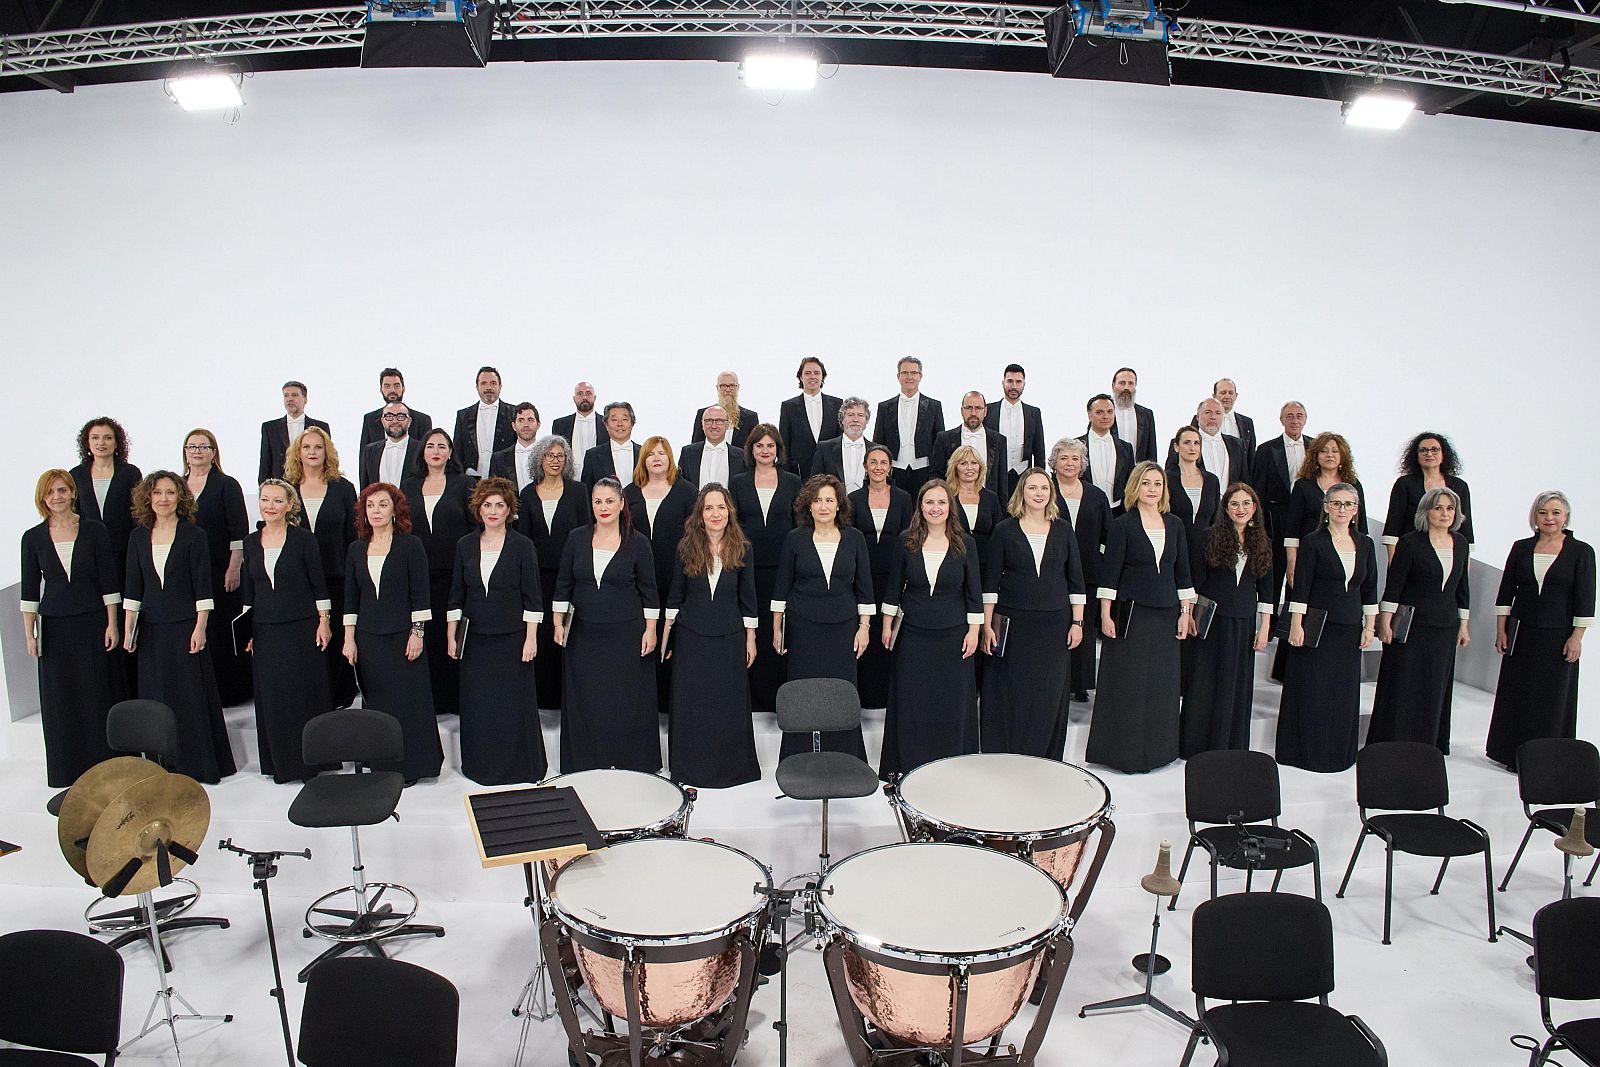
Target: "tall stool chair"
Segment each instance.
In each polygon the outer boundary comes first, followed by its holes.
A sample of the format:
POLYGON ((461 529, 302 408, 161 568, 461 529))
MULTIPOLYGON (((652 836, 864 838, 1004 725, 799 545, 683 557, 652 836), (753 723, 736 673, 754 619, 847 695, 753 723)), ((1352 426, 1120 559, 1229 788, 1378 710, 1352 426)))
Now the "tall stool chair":
POLYGON ((0 1049, 0 1064, 18 1067, 94 1067, 95 1061, 78 1054, 95 1055, 107 1067, 115 1060, 120 1038, 124 964, 119 952, 86 935, 70 931, 28 930, 0 935, 0 1041, 29 1046, 25 1049, 0 1049))
POLYGON ((331 961, 312 973, 306 992, 300 1031, 299 1062, 310 1067, 346 1067, 357 1064, 404 1064, 408 1067, 452 1067, 456 1064, 459 1009, 459 991, 446 979, 423 968, 397 960, 356 958, 331 961))
POLYGON ((308 828, 350 827, 353 857, 353 883, 319 897, 306 911, 304 937, 320 936, 335 943, 300 972, 299 980, 304 983, 321 962, 364 947, 374 956, 385 957, 381 942, 408 936, 445 936, 443 926, 411 924, 419 905, 415 892, 397 883, 365 881, 358 828, 400 818, 395 810, 404 786, 401 772, 371 770, 373 764, 398 762, 403 756, 403 732, 397 719, 373 709, 341 709, 320 714, 309 721, 303 730, 303 754, 307 765, 354 763, 354 773, 327 772, 305 783, 290 806, 288 816, 291 823, 308 828), (384 897, 401 899, 400 911, 384 897))

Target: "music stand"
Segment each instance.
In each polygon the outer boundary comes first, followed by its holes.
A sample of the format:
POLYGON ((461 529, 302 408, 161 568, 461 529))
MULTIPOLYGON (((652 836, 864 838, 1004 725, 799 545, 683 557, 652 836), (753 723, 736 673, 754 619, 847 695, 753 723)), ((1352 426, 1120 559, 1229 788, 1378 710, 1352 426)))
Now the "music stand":
POLYGON ((1141 887, 1155 898, 1150 951, 1134 957, 1132 963, 1135 970, 1144 974, 1144 992, 1082 1006, 1079 1018, 1085 1018, 1091 1012, 1096 1013, 1130 1007, 1147 1006, 1192 1031, 1197 1024, 1195 1020, 1169 1005, 1153 994, 1153 977, 1170 969, 1170 962, 1156 952, 1160 928, 1161 898, 1176 896, 1182 886, 1171 874, 1170 856, 1171 850, 1170 842, 1162 841, 1155 869, 1141 879, 1141 887))

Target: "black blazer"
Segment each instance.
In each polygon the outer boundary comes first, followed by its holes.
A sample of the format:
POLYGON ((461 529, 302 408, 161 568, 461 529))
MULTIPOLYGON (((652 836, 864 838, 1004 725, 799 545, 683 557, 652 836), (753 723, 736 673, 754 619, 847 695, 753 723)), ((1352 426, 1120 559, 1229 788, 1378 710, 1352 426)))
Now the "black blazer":
POLYGON ((997 524, 1007 516, 1002 507, 999 496, 988 488, 980 490, 976 522, 969 522, 965 507, 958 498, 952 501, 952 509, 960 527, 973 536, 978 548, 978 559, 981 575, 987 564, 987 547, 991 536, 997 524))
POLYGON ((349 546, 356 540, 354 521, 357 494, 350 482, 341 477, 327 484, 326 493, 311 531, 315 535, 320 550, 325 578, 330 588, 337 586, 342 588, 349 546))
MULTIPOLYGON (((998 496, 1006 495, 1006 468, 1007 442, 1005 437, 996 431, 985 428, 986 454, 985 487, 998 496)), ((930 457, 930 466, 939 478, 947 478, 953 486, 956 480, 947 477, 947 469, 950 456, 961 446, 964 426, 942 432, 935 437, 933 451, 930 457)))
MULTIPOLYGON (((478 461, 479 445, 477 438, 477 415, 479 404, 475 402, 457 411, 453 438, 454 453, 462 470, 475 469, 478 461)), ((496 422, 490 453, 509 447, 516 439, 513 427, 514 405, 500 399, 497 403, 496 422)))
MULTIPOLYGON (((1383 529, 1383 540, 1385 544, 1395 543, 1407 533, 1415 531, 1415 512, 1426 492, 1421 474, 1403 474, 1395 482, 1392 488, 1383 529)), ((1455 492, 1460 499, 1460 512, 1462 520, 1459 531, 1469 545, 1475 543, 1472 524, 1470 491, 1465 481, 1452 475, 1445 478, 1446 487, 1455 492)))
POLYGON ((553 599, 555 611, 571 610, 576 618, 592 623, 622 623, 641 619, 645 611, 655 611, 660 605, 650 542, 646 538, 630 532, 625 533, 615 555, 597 585, 592 552, 592 528, 580 527, 570 533, 563 548, 553 599))
POLYGON ((1056 488, 1056 497, 1061 519, 1072 527, 1078 545, 1085 586, 1091 593, 1098 586, 1108 524, 1112 517, 1110 503, 1102 490, 1079 477, 1083 490, 1076 521, 1073 520, 1065 498, 1060 493, 1059 484, 1052 480, 1056 488))
MULTIPOLYGON (((819 443, 816 447, 808 470, 798 472, 803 478, 822 473, 831 474, 848 484, 844 467, 843 450, 844 438, 841 434, 819 443)), ((870 446, 870 439, 863 436, 863 457, 865 453, 865 447, 870 446)))
MULTIPOLYGON (((1025 403, 1021 404, 1023 416, 1022 460, 1025 465, 1045 468, 1047 463, 1041 408, 1025 403)), ((1001 400, 988 403, 984 425, 991 430, 1000 431, 1001 400)), ((1003 456, 1000 464, 1005 465, 1003 456)))
POLYGON ((961 533, 966 551, 959 557, 948 551, 938 571, 936 584, 930 582, 922 552, 907 550, 903 537, 895 539, 895 550, 884 595, 884 605, 898 607, 903 617, 903 624, 922 629, 945 629, 982 621, 982 593, 977 544, 969 534, 961 533))
POLYGON ((782 545, 773 597, 773 611, 783 610, 818 623, 839 623, 857 619, 860 605, 876 605, 872 582, 871 561, 865 536, 857 529, 849 527, 840 530, 841 537, 828 578, 824 578, 820 555, 815 546, 813 528, 802 526, 791 531, 782 545))
POLYGON ((1262 502, 1269 534, 1278 541, 1287 536, 1289 503, 1294 483, 1295 472, 1289 469, 1286 450, 1286 438, 1281 435, 1259 445, 1250 465, 1251 482, 1262 502))
MULTIPOLYGON (((1256 432, 1253 421, 1250 417, 1234 410, 1233 415, 1239 431, 1238 438, 1244 450, 1247 465, 1249 464, 1257 448, 1256 432)), ((1233 480, 1249 480, 1245 477, 1238 477, 1233 480)))
MULTIPOLYGON (((736 448, 743 449, 752 429, 761 422, 758 412, 741 406, 739 408, 739 424, 737 428, 731 428, 727 439, 730 445, 736 448)), ((691 437, 691 442, 703 441, 705 437, 701 421, 705 408, 701 407, 695 414, 691 437)))
POLYGON ((69 579, 52 544, 47 521, 25 531, 21 541, 21 601, 24 607, 42 616, 63 617, 94 612, 103 614, 107 605, 120 603, 123 576, 118 570, 111 548, 110 537, 103 523, 81 517, 72 555, 73 569, 69 579))
POLYGON ((344 621, 347 626, 353 616, 358 630, 369 634, 390 635, 406 632, 415 621, 428 621, 431 617, 427 553, 419 537, 396 530, 380 576, 381 588, 375 587, 369 571, 367 553, 370 541, 354 540, 347 550, 344 586, 345 590, 344 621))
MULTIPOLYGON (((919 393, 917 418, 914 434, 914 455, 919 458, 931 457, 936 436, 945 430, 941 402, 919 393)), ((898 415, 900 393, 878 405, 872 441, 888 446, 897 464, 901 445, 898 415)))
POLYGON ((915 504, 910 494, 894 486, 890 486, 890 500, 881 531, 876 527, 869 505, 869 487, 865 485, 848 495, 852 508, 852 525, 862 533, 868 544, 872 572, 881 597, 882 587, 891 567, 896 544, 909 526, 915 504))
MULTIPOLYGON (((1138 441, 1134 456, 1134 462, 1149 461, 1153 462, 1157 460, 1158 450, 1153 413, 1152 409, 1136 403, 1135 408, 1138 441)), ((1111 434, 1120 440, 1120 434, 1115 420, 1111 428, 1111 434)))
MULTIPOLYGON (((386 444, 385 440, 380 439, 363 447, 359 458, 359 469, 360 487, 364 488, 380 480, 380 473, 382 454, 386 444)), ((422 453, 423 449, 422 443, 414 437, 408 440, 401 476, 401 482, 417 476, 423 469, 422 453)))
MULTIPOLYGON (((584 456, 582 481, 586 488, 591 489, 603 477, 615 477, 625 485, 633 478, 633 468, 623 472, 616 471, 611 448, 612 443, 609 437, 602 436, 601 442, 587 451, 584 456)), ((641 445, 636 441, 632 441, 631 446, 634 466, 641 452, 641 445)))
MULTIPOLYGON (((1131 476, 1136 460, 1131 446, 1116 437, 1115 446, 1117 457, 1116 469, 1112 479, 1113 494, 1106 494, 1113 515, 1121 515, 1123 508, 1123 499, 1126 485, 1131 476)), ((1084 467, 1079 479, 1087 483, 1093 483, 1092 462, 1089 455, 1089 435, 1087 432, 1076 439, 1085 445, 1084 467)))
POLYGON ((1509 552, 1496 602, 1498 606, 1511 608, 1510 615, 1524 624, 1536 627, 1565 629, 1575 626, 1574 619, 1592 619, 1596 612, 1596 561, 1593 546, 1579 540, 1568 531, 1563 547, 1547 571, 1541 593, 1533 569, 1533 552, 1537 536, 1516 541, 1509 552))
MULTIPOLYGON (((697 488, 701 486, 701 467, 705 442, 701 440, 684 446, 680 451, 678 459, 678 472, 681 478, 697 488)), ((727 444, 728 466, 728 480, 748 469, 743 449, 736 447, 729 440, 727 444)))
POLYGON ((449 572, 455 564, 456 545, 460 538, 477 529, 477 524, 470 513, 470 501, 474 480, 465 474, 446 475, 444 490, 436 505, 430 522, 422 493, 424 477, 409 478, 400 488, 407 500, 411 514, 412 532, 423 544, 430 570, 449 572))
MULTIPOLYGON (((1316 478, 1301 478, 1292 488, 1285 527, 1281 534, 1287 542, 1301 539, 1322 527, 1325 492, 1318 484, 1316 478)), ((1367 517, 1367 507, 1362 484, 1357 480, 1354 484, 1358 495, 1358 515, 1354 527, 1363 535, 1368 534, 1367 517)))
POLYGON ((1179 591, 1192 587, 1190 561, 1182 519, 1169 512, 1163 515, 1166 541, 1158 564, 1153 545, 1143 528, 1140 513, 1137 508, 1112 520, 1107 529, 1107 544, 1100 571, 1098 594, 1102 598, 1129 601, 1148 607, 1165 608, 1179 604, 1179 591))
POLYGON ((1447 580, 1427 532, 1413 530, 1399 538, 1393 560, 1389 563, 1382 600, 1388 603, 1411 605, 1416 609, 1415 622, 1429 626, 1453 626, 1459 621, 1459 612, 1470 608, 1468 541, 1461 533, 1452 533, 1452 568, 1447 580))
POLYGON ((185 622, 196 618, 199 610, 211 610, 213 594, 209 555, 204 532, 195 524, 180 518, 161 581, 157 578, 152 551, 151 528, 139 526, 130 537, 123 595, 125 605, 131 601, 140 603, 140 616, 145 622, 164 623, 185 622))
POLYGON ((753 560, 757 567, 777 567, 786 536, 795 528, 793 505, 801 487, 801 480, 791 472, 779 470, 779 480, 768 511, 763 514, 754 481, 755 471, 748 471, 732 479, 729 487, 740 526, 751 543, 753 560))
MULTIPOLYGON (((575 479, 564 479, 563 495, 557 501, 552 522, 547 525, 541 501, 536 492, 537 481, 530 483, 519 496, 519 511, 515 528, 533 541, 540 569, 547 572, 557 571, 566 539, 573 529, 590 523, 592 514, 589 503, 589 491, 575 479)), ((553 589, 545 589, 547 596, 553 589)))
POLYGON ((1183 521, 1190 554, 1191 576, 1197 577, 1205 570, 1204 551, 1210 528, 1217 518, 1221 501, 1221 487, 1217 476, 1202 469, 1203 479, 1198 510, 1193 506, 1189 496, 1179 480, 1177 462, 1174 458, 1167 467, 1170 510, 1183 521))
POLYGON ((684 574, 680 558, 675 565, 666 604, 668 609, 676 611, 673 624, 707 637, 724 636, 755 627, 757 620, 757 594, 754 579, 754 569, 747 544, 742 567, 733 570, 723 569, 714 593, 706 574, 689 577, 684 574))
MULTIPOLYGON (((272 478, 283 478, 284 460, 290 442, 288 432, 288 417, 284 416, 264 422, 261 427, 260 440, 260 453, 257 484, 272 478)), ((331 436, 329 423, 306 416, 305 428, 318 427, 331 436)))
POLYGON ((544 602, 533 541, 513 529, 507 529, 500 557, 491 571, 488 589, 484 587, 481 572, 482 553, 479 532, 467 533, 457 542, 447 606, 451 612, 459 610, 471 624, 470 631, 488 634, 524 633, 528 620, 527 615, 544 611, 544 602))
MULTIPOLYGON (((374 442, 382 442, 385 438, 381 417, 383 410, 383 406, 364 414, 359 442, 359 451, 364 452, 367 446, 374 442)), ((408 430, 408 435, 420 443, 433 428, 433 421, 430 415, 408 406, 411 419, 408 430)))
POLYGON ((70 470, 77 488, 76 508, 81 518, 100 521, 105 525, 120 582, 128 549, 128 539, 135 525, 132 516, 132 492, 144 476, 137 466, 123 462, 114 463, 113 473, 106 497, 106 505, 103 513, 95 495, 90 462, 84 462, 70 470))
POLYGON ((683 536, 685 525, 697 498, 695 486, 679 477, 659 504, 654 523, 650 520, 642 490, 631 482, 624 486, 624 499, 628 507, 632 530, 650 540, 658 590, 669 587, 673 572, 677 565, 677 548, 683 536))
POLYGON ((1374 546, 1369 536, 1351 534, 1356 550, 1356 564, 1348 584, 1328 529, 1321 528, 1303 538, 1298 549, 1291 602, 1327 610, 1329 623, 1361 624, 1365 606, 1377 607, 1377 577, 1374 546))
POLYGON ((197 508, 195 522, 205 532, 213 575, 213 586, 217 588, 228 566, 233 543, 240 543, 240 548, 251 530, 241 487, 236 479, 213 470, 196 502, 197 508))
POLYGON ((310 531, 295 525, 289 525, 277 564, 270 578, 266 569, 261 530, 251 532, 245 540, 240 590, 243 605, 251 610, 253 619, 266 623, 284 623, 309 618, 332 608, 317 538, 310 531))
MULTIPOLYGON (((490 477, 500 477, 509 480, 515 485, 520 484, 515 465, 516 441, 511 446, 497 451, 491 456, 489 473, 490 477)), ((521 473, 528 476, 531 471, 525 471, 521 473)))
POLYGON ((842 403, 841 398, 822 393, 820 397, 822 410, 819 436, 813 436, 809 419, 806 413, 804 395, 800 394, 783 401, 781 405, 778 427, 788 457, 787 468, 803 478, 814 472, 811 468, 818 444, 842 436, 839 416, 842 403))
MULTIPOLYGON (((569 455, 573 457, 573 469, 577 468, 578 463, 583 457, 573 452, 574 443, 573 438, 577 413, 573 412, 553 420, 551 433, 563 439, 567 443, 569 455)), ((596 410, 594 417, 597 443, 606 443, 607 437, 603 419, 596 410)))
POLYGON ((1200 577, 1197 592, 1217 603, 1217 616, 1235 619, 1252 619, 1259 614, 1259 605, 1264 604, 1273 608, 1273 575, 1271 569, 1259 576, 1252 574, 1247 560, 1244 570, 1236 574, 1235 566, 1215 567, 1202 563, 1201 569, 1195 572, 1200 577))
POLYGON ((1076 598, 1079 603, 1086 602, 1086 589, 1078 544, 1070 523, 1063 518, 1052 522, 1047 533, 1042 564, 1036 564, 1031 544, 1018 519, 1009 517, 997 525, 988 545, 984 576, 984 593, 997 597, 997 607, 1036 611, 1064 610, 1076 598))
MULTIPOLYGON (((1250 453, 1246 452, 1239 438, 1226 434, 1221 434, 1229 460, 1228 485, 1237 482, 1250 482, 1248 462, 1250 453)), ((1178 461, 1175 449, 1169 445, 1166 455, 1165 468, 1169 473, 1175 469, 1178 461)), ((1219 487, 1223 487, 1221 472, 1209 472, 1217 476, 1219 487)), ((1207 470, 1202 457, 1197 464, 1202 470, 1207 470)))

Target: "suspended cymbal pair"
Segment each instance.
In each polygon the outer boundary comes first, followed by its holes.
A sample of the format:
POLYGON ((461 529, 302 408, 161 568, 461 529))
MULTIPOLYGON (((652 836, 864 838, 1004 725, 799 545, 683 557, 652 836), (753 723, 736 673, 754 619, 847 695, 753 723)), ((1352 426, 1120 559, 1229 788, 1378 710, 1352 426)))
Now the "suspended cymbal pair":
POLYGON ((209 827, 209 799, 202 785, 187 776, 169 773, 153 762, 136 757, 117 757, 94 766, 77 780, 63 802, 58 823, 58 837, 64 857, 74 870, 111 896, 133 895, 153 890, 194 859, 209 827))

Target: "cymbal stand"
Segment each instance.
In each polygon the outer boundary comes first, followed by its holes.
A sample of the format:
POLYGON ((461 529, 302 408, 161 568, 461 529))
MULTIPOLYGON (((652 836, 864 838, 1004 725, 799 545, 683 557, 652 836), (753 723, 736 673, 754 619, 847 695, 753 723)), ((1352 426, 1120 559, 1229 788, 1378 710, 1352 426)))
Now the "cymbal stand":
POLYGON ((296 1067, 295 1056, 270 903, 268 881, 278 873, 277 860, 286 857, 311 859, 309 848, 299 852, 254 852, 234 845, 231 838, 219 842, 218 848, 246 857, 250 862, 253 887, 261 893, 267 935, 275 985, 268 993, 277 1001, 286 1054, 289 1067, 296 1067))
POLYGON ((161 942, 161 934, 152 892, 138 893, 138 899, 148 921, 148 933, 157 962, 157 976, 159 985, 146 1016, 140 1033, 123 1044, 118 1051, 119 1055, 132 1045, 162 1026, 169 1028, 178 1065, 182 1067, 182 1054, 176 1026, 179 1021, 214 1021, 224 1023, 233 1021, 233 1015, 202 1015, 168 981, 167 974, 158 962, 165 958, 161 942), (174 999, 186 1010, 181 1013, 175 1012, 173 1008, 174 999), (164 1011, 164 1018, 155 1019, 158 1007, 164 1011))

